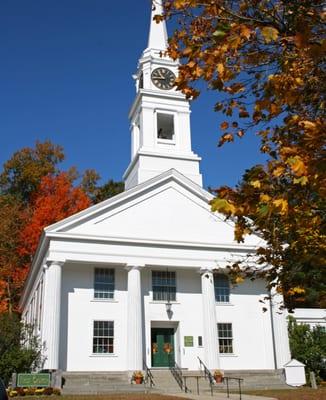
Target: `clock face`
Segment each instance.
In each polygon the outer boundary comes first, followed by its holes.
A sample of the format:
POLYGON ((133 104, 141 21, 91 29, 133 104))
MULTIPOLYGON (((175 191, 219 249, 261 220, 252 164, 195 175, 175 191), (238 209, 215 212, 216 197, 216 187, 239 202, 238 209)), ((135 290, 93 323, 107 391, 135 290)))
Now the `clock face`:
POLYGON ((170 70, 166 68, 160 67, 161 68, 157 68, 152 72, 151 77, 152 81, 156 87, 160 88, 158 89, 168 90, 172 88, 174 84, 176 78, 173 72, 170 70))

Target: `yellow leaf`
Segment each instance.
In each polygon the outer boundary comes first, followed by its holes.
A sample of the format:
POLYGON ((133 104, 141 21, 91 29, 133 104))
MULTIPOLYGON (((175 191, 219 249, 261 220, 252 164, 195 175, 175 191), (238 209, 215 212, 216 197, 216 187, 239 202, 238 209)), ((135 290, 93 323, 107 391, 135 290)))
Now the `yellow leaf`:
POLYGON ((290 295, 299 294, 303 294, 305 293, 305 289, 301 287, 295 287, 291 289, 286 292, 290 295))
POLYGON ((300 156, 296 156, 288 158, 286 162, 287 162, 295 175, 300 176, 305 175, 306 171, 306 167, 300 156))
POLYGON ((186 1, 184 0, 175 0, 174 5, 176 9, 180 9, 184 7, 186 3, 186 1))
POLYGON ((225 199, 223 199, 217 198, 213 200, 211 204, 212 206, 212 211, 216 211, 228 214, 234 214, 236 210, 235 206, 227 200, 225 199))
POLYGON ((184 56, 187 56, 192 53, 192 48, 190 47, 188 47, 184 49, 182 53, 183 53, 184 56))
POLYGON ((280 166, 276 167, 273 171, 273 176, 278 177, 282 175, 285 169, 283 166, 280 166))
POLYGON ((251 34, 251 30, 252 31, 249 27, 245 25, 241 25, 240 30, 240 32, 241 36, 246 37, 244 38, 249 39, 251 34))
POLYGON ((300 124, 300 125, 304 127, 303 128, 308 130, 312 130, 316 128, 316 123, 313 122, 308 120, 303 120, 305 121, 301 121, 300 124))
POLYGON ((308 183, 308 179, 307 176, 302 176, 298 178, 294 178, 294 181, 293 179, 294 184, 301 184, 303 186, 307 184, 308 183))
POLYGON ((282 214, 286 214, 288 210, 288 203, 286 199, 280 198, 281 199, 277 199, 273 200, 273 204, 274 204, 276 208, 280 209, 280 213, 282 214))
POLYGON ((237 276, 235 280, 235 283, 239 284, 244 282, 244 278, 240 276, 237 276))
POLYGON ((269 26, 267 27, 263 27, 261 30, 261 32, 264 38, 265 42, 266 43, 270 43, 271 41, 275 41, 278 37, 279 33, 277 29, 269 26))
POLYGON ((234 139, 233 134, 229 133, 226 133, 220 138, 218 146, 221 147, 224 143, 229 142, 233 142, 234 139))
POLYGON ((255 188, 260 188, 261 186, 261 182, 258 180, 254 180, 256 181, 251 181, 250 184, 252 186, 255 188))
POLYGON ((301 287, 295 287, 294 286, 293 291, 298 294, 305 293, 305 289, 301 287))
POLYGON ((218 63, 217 66, 217 70, 220 75, 224 75, 223 74, 225 70, 224 65, 222 63, 218 63))
POLYGON ((270 196, 265 194, 261 194, 260 197, 260 201, 264 203, 265 203, 269 202, 271 198, 270 197, 270 196))

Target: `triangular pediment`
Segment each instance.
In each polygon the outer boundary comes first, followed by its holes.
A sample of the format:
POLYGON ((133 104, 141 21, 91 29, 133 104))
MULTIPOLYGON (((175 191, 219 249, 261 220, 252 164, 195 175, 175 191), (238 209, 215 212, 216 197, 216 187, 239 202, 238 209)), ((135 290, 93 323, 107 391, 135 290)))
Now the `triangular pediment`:
MULTIPOLYGON (((180 242, 203 243, 209 244, 224 243, 235 244, 232 223, 224 221, 222 217, 210 211, 209 201, 213 196, 174 170, 171 170, 154 179, 98 205, 93 207, 48 228, 48 232, 59 232, 86 236, 126 238, 138 240, 144 239, 180 242)), ((257 244, 257 237, 251 240, 249 244, 257 244)))

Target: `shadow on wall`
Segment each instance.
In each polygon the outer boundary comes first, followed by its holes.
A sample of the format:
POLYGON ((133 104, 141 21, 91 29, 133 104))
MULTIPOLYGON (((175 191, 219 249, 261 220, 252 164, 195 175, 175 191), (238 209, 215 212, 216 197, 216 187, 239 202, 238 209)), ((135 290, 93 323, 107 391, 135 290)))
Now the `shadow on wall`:
MULTIPOLYGON (((81 301, 81 305, 78 309, 78 319, 81 319, 85 318, 85 312, 83 308, 83 303, 88 302, 93 300, 94 278, 94 267, 103 267, 103 264, 86 264, 68 263, 63 266, 62 277, 61 300, 61 307, 60 344, 59 368, 63 370, 67 370, 68 342, 67 344, 68 336, 69 307, 69 296, 78 293, 81 301), (75 272, 78 268, 78 273, 75 272)), ((115 276, 115 292, 127 291, 127 271, 121 266, 117 266, 115 276), (116 272, 120 268, 119 274, 116 272)))

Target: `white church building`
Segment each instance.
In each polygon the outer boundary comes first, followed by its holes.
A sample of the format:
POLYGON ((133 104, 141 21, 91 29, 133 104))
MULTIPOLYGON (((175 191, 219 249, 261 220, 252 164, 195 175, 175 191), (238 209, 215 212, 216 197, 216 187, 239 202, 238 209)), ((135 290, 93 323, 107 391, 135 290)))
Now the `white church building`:
MULTIPOLYGON (((270 295, 263 280, 247 280, 235 286, 229 282, 226 267, 230 262, 254 253, 262 239, 250 235, 242 245, 234 241, 233 223, 225 221, 223 216, 211 212, 209 203, 213 196, 203 188, 199 156, 192 151, 189 101, 172 86, 178 70, 178 63, 160 54, 168 47, 165 23, 157 24, 151 20, 148 45, 140 58, 136 75, 136 94, 129 116, 131 124, 131 161, 124 175, 125 188, 124 192, 48 227, 44 231, 27 280, 21 303, 23 319, 33 324, 44 345, 45 368, 67 371, 127 371, 142 370, 144 360, 148 367, 164 368, 176 362, 179 367, 191 370, 199 370, 198 356, 209 369, 238 370, 268 370, 282 368, 290 359, 286 317, 285 313, 279 313, 277 295, 265 304, 268 312, 263 312, 261 300, 270 295)), ((160 13, 160 4, 153 13, 160 13)))

